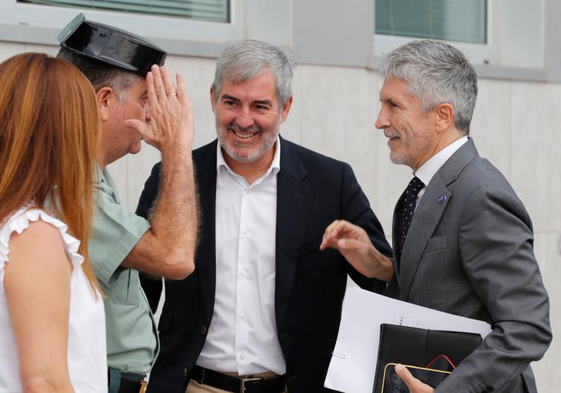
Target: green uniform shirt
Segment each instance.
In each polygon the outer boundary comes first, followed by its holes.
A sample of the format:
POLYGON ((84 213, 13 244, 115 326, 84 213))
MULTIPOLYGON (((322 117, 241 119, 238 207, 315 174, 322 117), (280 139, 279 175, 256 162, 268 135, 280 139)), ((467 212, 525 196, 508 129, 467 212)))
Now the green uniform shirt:
POLYGON ((107 336, 108 366, 124 372, 144 375, 149 372, 155 360, 158 350, 158 342, 156 326, 145 294, 141 287, 138 271, 120 267, 122 262, 150 227, 149 222, 127 210, 121 203, 114 181, 107 170, 102 171, 98 168, 96 185, 99 190, 94 195, 94 211, 92 232, 89 241, 89 254, 97 277, 105 294, 105 305, 107 336))

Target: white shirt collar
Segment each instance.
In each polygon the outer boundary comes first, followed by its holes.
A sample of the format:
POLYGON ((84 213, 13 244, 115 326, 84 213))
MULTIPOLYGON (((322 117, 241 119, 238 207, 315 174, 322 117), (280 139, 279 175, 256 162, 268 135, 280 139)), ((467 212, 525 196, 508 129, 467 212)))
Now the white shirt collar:
POLYGON ((449 145, 432 157, 419 168, 414 174, 417 177, 423 182, 425 186, 428 185, 432 178, 438 171, 459 148, 469 140, 468 136, 464 136, 449 145))
MULTIPOLYGON (((280 139, 278 136, 276 142, 274 146, 275 152, 272 163, 271 164, 267 171, 262 177, 263 178, 269 175, 273 170, 276 175, 280 170, 280 156, 281 146, 280 139)), ((239 176, 233 172, 226 162, 223 154, 221 146, 218 140, 217 147, 217 160, 216 169, 219 174, 222 168, 224 168, 229 172, 234 175, 239 176)))
POLYGON ((286 374, 286 364, 277 335, 274 304, 276 272, 276 244, 278 181, 276 171, 280 170, 280 139, 277 137, 273 160, 266 173, 249 186, 245 178, 232 172, 226 163, 222 149, 218 145, 215 209, 216 282, 221 284, 216 286, 213 315, 202 350, 196 362, 199 366, 222 372, 235 372, 241 375, 250 375, 271 371, 279 375, 286 374))

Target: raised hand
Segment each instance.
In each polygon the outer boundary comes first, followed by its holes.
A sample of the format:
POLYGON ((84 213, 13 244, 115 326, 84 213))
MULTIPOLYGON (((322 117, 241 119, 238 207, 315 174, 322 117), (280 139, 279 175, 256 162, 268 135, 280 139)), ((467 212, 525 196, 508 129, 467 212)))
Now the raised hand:
POLYGON ((125 122, 126 125, 135 129, 140 133, 144 141, 160 150, 170 147, 187 146, 190 147, 194 138, 194 119, 191 104, 187 94, 184 80, 181 74, 176 74, 177 88, 175 85, 167 69, 153 65, 146 78, 148 89, 148 100, 150 108, 150 119, 147 123, 134 119, 130 119, 125 122))
POLYGON ((390 280, 393 275, 393 265, 390 259, 380 253, 373 245, 365 230, 345 220, 336 220, 328 226, 324 234, 322 242, 320 246, 320 250, 324 250, 329 247, 338 250, 345 258, 358 272, 367 277, 374 277, 386 282, 390 280))

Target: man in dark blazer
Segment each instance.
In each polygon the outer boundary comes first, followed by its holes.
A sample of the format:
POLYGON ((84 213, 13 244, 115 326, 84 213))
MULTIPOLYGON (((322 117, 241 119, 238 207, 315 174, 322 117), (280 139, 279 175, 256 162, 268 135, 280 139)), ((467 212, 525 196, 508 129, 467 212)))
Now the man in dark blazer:
MULTIPOLYGON (((445 312, 486 321, 491 324, 493 330, 476 350, 459 365, 434 391, 460 393, 499 392, 512 393, 537 391, 530 362, 541 359, 552 339, 549 317, 549 301, 533 251, 533 237, 531 220, 525 208, 503 175, 485 159, 480 157, 468 133, 477 95, 477 77, 473 68, 461 52, 447 44, 434 41, 415 41, 392 51, 382 62, 381 71, 385 81, 380 93, 381 108, 376 127, 384 130, 391 152, 390 158, 395 163, 408 165, 413 169, 415 177, 397 203, 393 219, 394 275, 387 292, 402 300, 445 312)), ((338 221, 328 227, 322 248, 338 248, 351 264, 364 270, 374 269, 369 276, 376 278, 387 264, 387 260, 366 237, 362 229, 350 223, 338 221)), ((434 392, 432 388, 416 379, 401 365, 395 369, 413 393, 434 392)))
MULTIPOLYGON (((345 219, 364 228, 369 238, 384 255, 391 256, 391 249, 377 220, 349 165, 321 155, 280 138, 277 131, 288 115, 292 101, 291 85, 292 65, 283 52, 272 45, 255 41, 242 41, 229 46, 218 60, 215 80, 211 89, 211 101, 216 118, 218 140, 193 151, 199 188, 202 220, 195 272, 185 280, 165 283, 165 302, 159 324, 161 351, 150 377, 148 392, 182 393, 187 392, 254 392, 321 392, 335 343, 348 274, 362 287, 372 290, 383 290, 386 284, 378 280, 366 278, 349 265, 336 250, 321 252, 319 248, 325 228, 335 219, 345 219)), ((157 194, 161 168, 158 163, 147 182, 137 211, 140 215, 147 216, 157 194)), ((153 307, 157 306, 162 282, 144 279, 144 287, 153 307)))

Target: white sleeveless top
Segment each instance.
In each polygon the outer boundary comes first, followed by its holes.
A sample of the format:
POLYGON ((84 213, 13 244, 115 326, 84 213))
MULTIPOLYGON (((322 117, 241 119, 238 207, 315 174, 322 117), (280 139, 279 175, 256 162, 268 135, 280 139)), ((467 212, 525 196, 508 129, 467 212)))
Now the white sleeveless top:
POLYGON ((78 252, 80 242, 67 233, 67 226, 44 211, 32 207, 26 206, 17 211, 0 226, 0 393, 18 393, 22 391, 20 379, 18 355, 15 344, 15 340, 9 317, 4 282, 4 267, 9 261, 9 243, 10 237, 13 232, 20 234, 29 226, 30 221, 41 220, 52 225, 59 230, 68 256, 73 266, 71 277, 71 293, 69 319, 68 346, 68 364, 71 383, 76 393, 106 393, 108 388, 107 373, 105 321, 103 302, 100 293, 96 298, 81 266, 84 259, 78 252))

